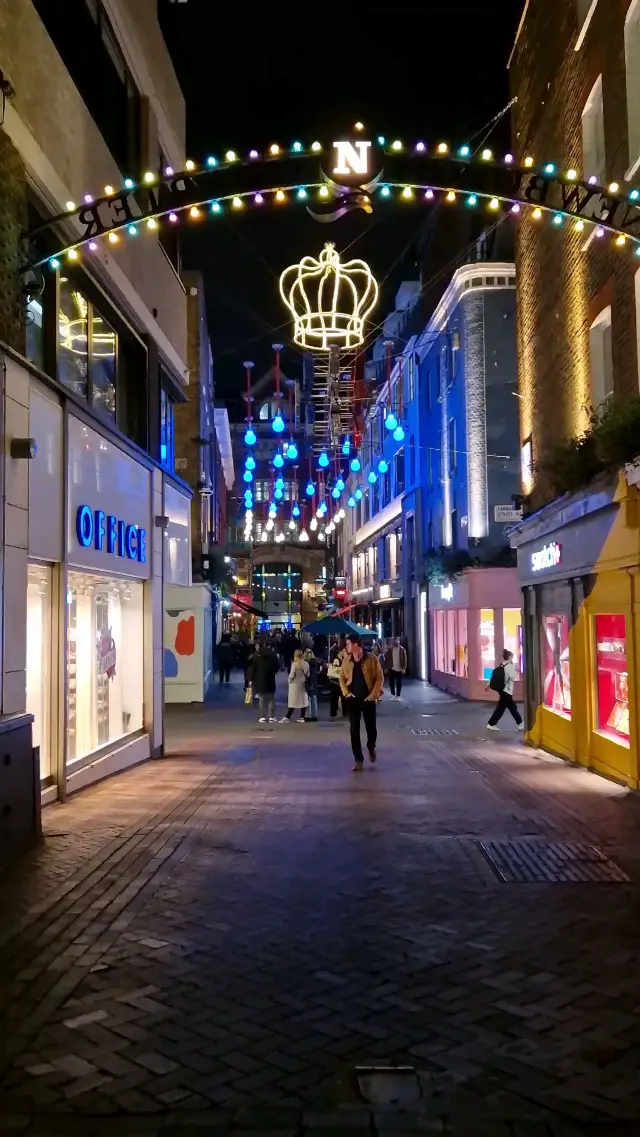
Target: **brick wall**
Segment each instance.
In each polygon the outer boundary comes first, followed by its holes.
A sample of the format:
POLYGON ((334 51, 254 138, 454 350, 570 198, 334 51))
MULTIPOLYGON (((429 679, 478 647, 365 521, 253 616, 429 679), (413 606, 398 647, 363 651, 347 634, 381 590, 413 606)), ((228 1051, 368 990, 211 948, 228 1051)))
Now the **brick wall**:
POLYGON ((20 289, 20 237, 26 226, 26 190, 24 166, 19 153, 0 128, 0 340, 24 354, 25 342, 25 302, 20 289))
MULTIPOLYGON (((524 217, 516 238, 516 259, 518 279, 517 326, 521 405, 521 438, 533 435, 534 462, 544 456, 558 439, 585 431, 590 407, 589 327, 599 308, 611 303, 615 391, 638 391, 638 369, 634 278, 639 265, 628 251, 617 250, 609 238, 594 242, 583 252, 587 232, 577 233, 564 226, 561 231, 552 230, 547 219, 537 224, 524 217)), ((553 161, 561 171, 574 167, 587 177, 590 171, 583 171, 581 114, 598 75, 602 73, 607 179, 625 185, 624 174, 630 164, 627 128, 624 21, 631 0, 600 0, 580 51, 574 51, 578 35, 577 0, 531 0, 513 54, 510 71, 512 92, 518 100, 513 109, 513 150, 519 159, 532 154, 537 165, 553 161)))

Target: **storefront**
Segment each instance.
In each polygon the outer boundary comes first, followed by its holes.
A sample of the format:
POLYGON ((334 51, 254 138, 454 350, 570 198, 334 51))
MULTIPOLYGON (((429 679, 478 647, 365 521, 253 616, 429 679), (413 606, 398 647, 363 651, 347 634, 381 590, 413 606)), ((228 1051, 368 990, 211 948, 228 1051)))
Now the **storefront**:
POLYGON ((512 651, 518 677, 515 690, 515 698, 520 700, 522 693, 523 655, 521 597, 516 569, 507 568, 479 568, 466 571, 458 580, 441 585, 429 585, 429 644, 431 656, 431 679, 434 685, 467 698, 494 700, 495 694, 486 690, 492 671, 500 660, 504 649, 512 651))
MULTIPOLYGON (((31 376, 29 398, 29 435, 37 441, 37 454, 29 464, 29 490, 26 613, 26 705, 33 718, 33 740, 39 751, 42 798, 45 803, 162 751, 163 735, 162 614, 163 560, 168 562, 167 573, 180 577, 179 554, 172 545, 166 502, 171 491, 164 474, 123 440, 63 406, 55 394, 31 376)), ((190 549, 188 523, 186 532, 177 536, 190 549)))
POLYGON ((519 524, 510 536, 518 555, 518 566, 524 601, 526 673, 526 737, 529 742, 633 786, 638 787, 636 643, 640 605, 637 490, 622 478, 618 486, 608 486, 556 502, 519 524))

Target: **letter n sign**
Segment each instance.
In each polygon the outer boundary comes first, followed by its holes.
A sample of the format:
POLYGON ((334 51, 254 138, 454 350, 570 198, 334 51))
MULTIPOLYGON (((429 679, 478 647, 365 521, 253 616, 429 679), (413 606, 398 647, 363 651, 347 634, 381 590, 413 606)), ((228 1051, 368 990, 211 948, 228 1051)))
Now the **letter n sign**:
POLYGON ((347 176, 351 174, 368 175, 370 141, 357 141, 355 144, 349 141, 340 141, 334 143, 336 154, 336 165, 333 171, 335 175, 347 176))

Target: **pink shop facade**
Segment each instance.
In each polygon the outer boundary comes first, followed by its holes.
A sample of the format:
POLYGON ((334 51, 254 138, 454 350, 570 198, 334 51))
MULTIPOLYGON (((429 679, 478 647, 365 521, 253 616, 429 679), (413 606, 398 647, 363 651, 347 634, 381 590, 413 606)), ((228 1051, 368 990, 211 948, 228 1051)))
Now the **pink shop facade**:
POLYGON ((493 669, 501 659, 504 647, 512 652, 518 678, 515 693, 516 700, 521 698, 523 660, 521 595, 516 568, 480 568, 468 570, 456 580, 440 585, 429 585, 429 641, 431 682, 439 688, 469 699, 493 701, 496 693, 485 690, 493 669))

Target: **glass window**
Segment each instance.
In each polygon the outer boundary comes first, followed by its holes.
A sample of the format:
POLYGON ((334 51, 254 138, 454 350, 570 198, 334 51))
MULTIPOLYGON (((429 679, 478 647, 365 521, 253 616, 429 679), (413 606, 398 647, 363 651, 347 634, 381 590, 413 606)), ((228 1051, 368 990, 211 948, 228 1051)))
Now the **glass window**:
POLYGON ((629 745, 628 677, 626 647, 626 621, 624 615, 595 615, 596 664, 597 674, 597 716, 598 730, 603 734, 622 744, 629 745))
POLYGON ((513 661, 518 675, 522 675, 523 671, 523 662, 522 649, 523 645, 522 632, 522 618, 520 609, 503 609, 503 634, 504 648, 513 653, 513 661))
POLYGON ((435 664, 436 670, 444 673, 446 671, 445 622, 445 614, 443 610, 437 610, 434 614, 435 642, 435 664))
POLYGON ((542 705, 557 713, 568 718, 571 714, 570 666, 569 651, 569 614, 543 614, 541 626, 541 659, 543 671, 542 705))
POLYGON ((70 571, 68 578, 67 601, 67 763, 72 764, 105 745, 142 728, 143 722, 143 582, 108 578, 70 571))
POLYGON ((496 665, 495 652, 494 609, 481 609, 480 614, 480 674, 479 678, 488 681, 496 665))
POLYGON ((166 389, 161 387, 160 412, 160 461, 169 470, 174 470, 174 408, 173 403, 166 389))
POLYGON ((51 616, 52 572, 49 565, 28 565, 27 618, 26 699, 26 709, 34 718, 32 730, 33 746, 40 748, 40 777, 43 784, 52 778, 52 765, 50 719, 51 713, 50 697, 52 688, 51 629, 51 616))
POLYGON ((602 75, 599 75, 590 93, 582 113, 583 170, 589 177, 595 176, 600 184, 604 184, 606 176, 605 141, 603 96, 602 75))
POLYGON ((415 393, 415 356, 413 352, 409 355, 408 372, 408 401, 410 402, 414 399, 415 393))
POLYGON ((116 358, 117 340, 116 333, 97 311, 92 306, 91 317, 90 373, 93 406, 94 405, 115 421, 116 409, 116 358))
POLYGON ((88 302, 82 293, 65 277, 60 277, 59 306, 59 330, 58 379, 77 395, 87 399, 88 382, 88 302))
POLYGON ((456 654, 456 674, 461 677, 468 678, 468 651, 467 628, 467 609, 459 609, 457 612, 457 631, 456 654))
POLYGON ((395 481, 394 494, 396 496, 404 492, 405 486, 405 465, 404 450, 400 449, 396 454, 394 459, 395 473, 395 481))
POLYGON ((447 651, 445 663, 445 669, 447 674, 456 674, 456 655, 457 651, 456 636, 456 613, 455 609, 449 609, 444 612, 446 619, 446 641, 447 651))

